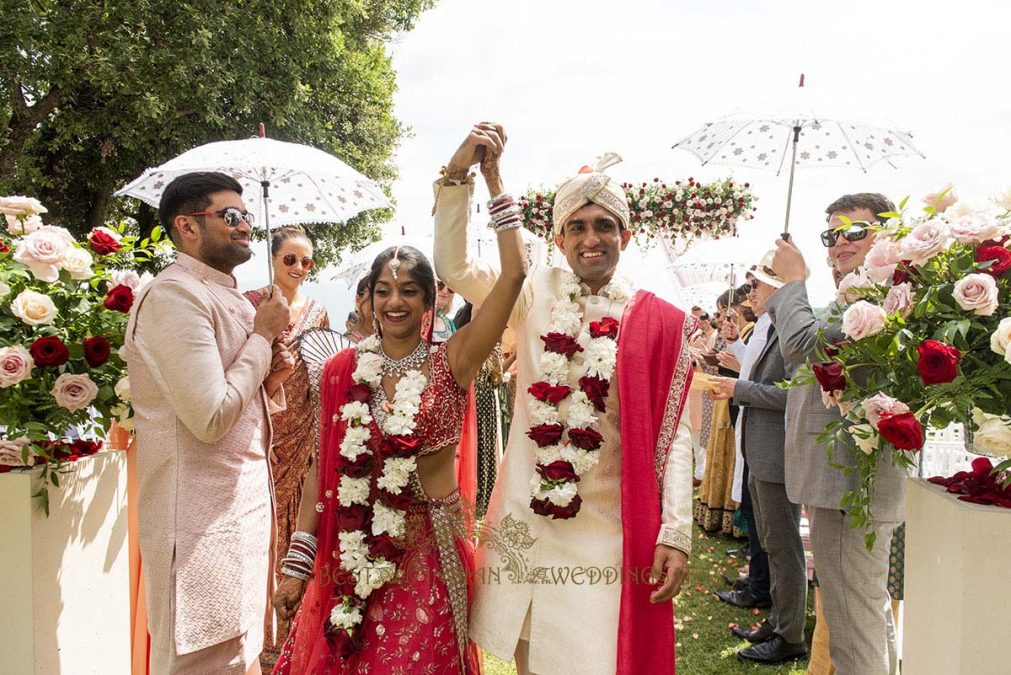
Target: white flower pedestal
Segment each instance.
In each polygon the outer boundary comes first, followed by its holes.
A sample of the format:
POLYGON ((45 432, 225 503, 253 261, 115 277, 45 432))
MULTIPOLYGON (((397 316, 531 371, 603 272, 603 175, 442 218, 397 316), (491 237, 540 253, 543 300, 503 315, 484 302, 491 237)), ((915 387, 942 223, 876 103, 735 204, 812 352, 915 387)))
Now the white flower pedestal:
POLYGON ((71 472, 61 477, 61 488, 50 488, 50 517, 46 517, 31 496, 40 484, 39 471, 0 473, 0 577, 4 585, 0 629, 0 672, 45 675, 60 673, 72 675, 130 673, 130 615, 126 455, 112 450, 70 464, 71 472))
POLYGON ((1011 622, 1008 618, 1006 561, 1011 559, 1011 509, 970 504, 921 479, 910 479, 907 496, 903 646, 902 671, 917 675, 971 675, 1009 672, 1007 648, 1011 641, 1011 622))

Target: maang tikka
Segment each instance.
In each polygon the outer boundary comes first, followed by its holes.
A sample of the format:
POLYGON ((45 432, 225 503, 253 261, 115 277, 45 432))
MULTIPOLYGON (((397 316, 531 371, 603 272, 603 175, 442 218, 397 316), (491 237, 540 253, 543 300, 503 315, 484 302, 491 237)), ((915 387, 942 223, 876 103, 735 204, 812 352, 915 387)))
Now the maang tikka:
POLYGON ((398 270, 402 264, 398 257, 400 245, 395 250, 394 255, 387 264, 389 268, 394 281, 398 281, 398 270))

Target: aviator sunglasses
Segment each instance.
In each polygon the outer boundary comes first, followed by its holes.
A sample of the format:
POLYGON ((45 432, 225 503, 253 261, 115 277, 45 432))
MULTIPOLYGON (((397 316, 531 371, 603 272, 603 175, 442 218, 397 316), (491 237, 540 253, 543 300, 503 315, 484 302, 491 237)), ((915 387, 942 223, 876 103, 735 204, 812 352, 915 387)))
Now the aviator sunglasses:
POLYGON ((217 211, 203 211, 181 214, 185 216, 204 216, 215 215, 221 217, 229 228, 235 229, 243 220, 253 228, 255 219, 253 214, 246 211, 242 211, 235 207, 228 207, 217 211))
POLYGON ((304 256, 300 259, 293 253, 288 253, 282 257, 283 264, 287 267, 291 267, 300 261, 301 267, 305 270, 311 270, 314 266, 314 260, 310 257, 304 256))
POLYGON ((839 236, 843 236, 847 241, 854 242, 859 241, 867 237, 870 231, 871 223, 864 221, 853 221, 849 226, 842 229, 830 229, 821 233, 820 238, 824 247, 829 248, 835 244, 839 236))

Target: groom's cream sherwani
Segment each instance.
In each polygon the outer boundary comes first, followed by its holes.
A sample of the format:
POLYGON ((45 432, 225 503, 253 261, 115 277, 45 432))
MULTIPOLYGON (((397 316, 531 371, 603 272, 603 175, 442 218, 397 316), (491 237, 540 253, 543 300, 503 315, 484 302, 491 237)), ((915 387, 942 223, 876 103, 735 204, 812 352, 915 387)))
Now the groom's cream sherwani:
MULTIPOLYGON (((536 365, 544 349, 540 336, 548 332, 551 308, 561 296, 560 286, 567 272, 559 268, 544 268, 530 274, 509 320, 517 335, 517 395, 509 440, 490 503, 478 559, 478 575, 471 619, 471 638, 503 660, 510 660, 520 639, 530 640, 530 669, 536 673, 615 673, 622 565, 621 448, 618 390, 614 377, 598 428, 604 438, 599 465, 582 475, 577 487, 583 502, 579 512, 573 519, 557 520, 534 514, 529 505, 537 445, 526 435, 530 426, 526 391, 536 378, 536 365)), ((470 204, 469 186, 437 186, 435 262, 439 278, 478 307, 497 279, 497 271, 466 256, 466 234, 470 204)), ((690 553, 692 452, 689 415, 683 414, 668 456, 664 482, 662 524, 656 541, 690 553)), ((626 305, 588 292, 578 300, 583 311, 584 327, 607 316, 621 320, 626 305)))

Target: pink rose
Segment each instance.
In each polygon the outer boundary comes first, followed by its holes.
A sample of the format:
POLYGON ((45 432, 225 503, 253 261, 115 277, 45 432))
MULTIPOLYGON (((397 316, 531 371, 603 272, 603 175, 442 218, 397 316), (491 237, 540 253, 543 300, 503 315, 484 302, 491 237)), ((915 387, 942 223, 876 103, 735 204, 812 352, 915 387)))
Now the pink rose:
POLYGON ((912 310, 913 304, 913 293, 912 286, 908 281, 891 287, 883 303, 883 308, 889 315, 897 313, 904 318, 908 317, 912 310))
POLYGON ((923 201, 927 206, 934 208, 937 213, 942 213, 949 207, 958 201, 958 197, 950 185, 930 193, 924 196, 923 201))
POLYGON ((883 284, 891 278, 897 265, 900 260, 899 256, 900 248, 898 243, 888 237, 878 237, 869 250, 862 266, 868 279, 878 284, 883 284))
POLYGON ((970 274, 955 283, 953 295, 954 299, 963 310, 971 311, 978 316, 992 316, 999 306, 999 292, 996 282, 993 277, 987 274, 975 273, 970 274))
POLYGON ((134 270, 113 270, 111 273, 112 286, 121 285, 126 286, 136 292, 141 285, 141 278, 134 270))
POLYGON ((59 405, 72 412, 87 408, 98 394, 98 388, 88 375, 62 373, 57 379, 50 393, 59 405))
POLYGON ((1005 228, 993 216, 983 213, 966 215, 954 221, 950 226, 950 231, 955 240, 961 243, 980 243, 987 240, 996 239, 1004 234, 1005 228))
POLYGON ((22 466, 31 465, 35 462, 31 459, 36 455, 30 448, 28 454, 28 463, 26 464, 22 461, 23 449, 30 442, 24 438, 10 440, 6 439, 0 440, 0 466, 22 466))
POLYGON ((867 399, 861 404, 864 415, 875 429, 878 429, 878 424, 881 418, 886 415, 895 415, 909 412, 910 410, 906 404, 882 393, 878 393, 872 397, 867 399))
POLYGON ((950 247, 951 239, 946 225, 942 220, 932 219, 916 225, 908 235, 900 241, 900 259, 910 261, 915 265, 919 265, 950 247))
POLYGON ((32 369, 34 365, 34 361, 30 353, 24 347, 18 346, 0 348, 0 387, 6 388, 30 378, 32 369))
POLYGON ((0 213, 15 216, 32 216, 47 212, 47 209, 37 200, 33 198, 22 196, 13 196, 9 197, 0 197, 0 213))
POLYGON ((8 231, 11 235, 18 236, 23 236, 35 231, 43 226, 43 220, 37 215, 25 216, 5 215, 8 231))
POLYGON ((857 340, 880 333, 886 325, 887 315, 884 309, 865 301, 861 300, 850 306, 843 314, 842 330, 850 339, 857 340))
MULTIPOLYGON (((844 306, 852 303, 865 297, 868 290, 872 289, 874 285, 863 270, 859 269, 848 274, 841 280, 837 289, 837 300, 839 304, 844 306)), ((891 277, 891 271, 888 276, 891 277)))
POLYGON ((19 243, 13 259, 29 267, 33 274, 38 280, 51 283, 57 281, 64 256, 72 246, 74 241, 71 235, 63 228, 45 226, 28 235, 19 243))

